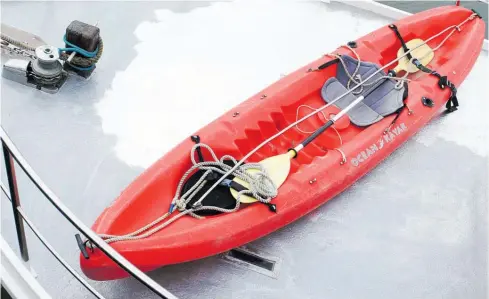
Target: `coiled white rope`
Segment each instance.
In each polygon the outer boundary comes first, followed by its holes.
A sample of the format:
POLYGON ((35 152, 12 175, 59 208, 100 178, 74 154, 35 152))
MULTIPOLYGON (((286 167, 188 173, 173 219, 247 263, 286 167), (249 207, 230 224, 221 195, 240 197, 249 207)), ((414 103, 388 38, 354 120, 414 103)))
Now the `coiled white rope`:
MULTIPOLYGON (((183 175, 178 185, 177 190, 171 205, 176 205, 180 211, 186 210, 186 206, 190 201, 200 190, 206 183, 206 178, 212 172, 224 174, 233 167, 224 163, 225 160, 231 160, 234 164, 238 163, 236 159, 229 155, 224 155, 219 160, 210 146, 200 143, 193 146, 191 153, 191 158, 193 166, 183 175), (186 193, 181 196, 181 192, 188 176, 196 170, 207 170, 196 183, 186 193), (210 153, 214 161, 195 162, 195 152, 198 147, 207 149, 210 153)), ((241 165, 232 172, 233 176, 237 177, 249 184, 249 190, 245 190, 238 192, 235 209, 225 209, 207 206, 201 206, 203 198, 201 198, 192 205, 194 211, 206 209, 210 209, 223 212, 235 212, 239 207, 239 200, 242 195, 251 195, 256 199, 264 203, 268 203, 278 194, 277 187, 269 176, 266 169, 259 163, 250 163, 241 165), (249 172, 250 169, 258 170, 258 172, 252 173, 249 172)), ((191 213, 192 216, 200 218, 197 214, 191 213)))
POLYGON ((194 203, 191 208, 187 208, 187 205, 204 186, 208 181, 205 179, 212 173, 217 173, 224 174, 233 167, 225 164, 225 160, 230 160, 235 164, 237 163, 236 159, 229 155, 224 155, 219 160, 210 146, 200 143, 193 146, 190 154, 192 165, 182 177, 179 183, 171 205, 170 211, 149 224, 133 232, 120 236, 116 235, 100 234, 99 236, 104 239, 108 243, 126 240, 135 240, 145 238, 161 230, 184 215, 189 215, 199 219, 204 218, 195 213, 196 211, 211 210, 226 213, 234 212, 238 210, 240 206, 240 197, 243 195, 249 195, 261 202, 268 203, 277 196, 278 192, 277 187, 268 174, 266 169, 260 163, 250 163, 241 165, 231 173, 249 184, 248 190, 239 191, 236 200, 235 208, 229 209, 213 206, 202 206, 203 197, 194 203), (181 194, 187 178, 198 170, 205 170, 205 172, 193 186, 182 195, 181 194), (199 148, 204 148, 208 150, 212 157, 213 161, 196 162, 195 157, 195 151, 199 148), (180 213, 174 217, 164 222, 169 217, 173 211, 173 207, 177 207, 180 213), (246 170, 251 169, 257 170, 257 172, 251 173, 246 170))

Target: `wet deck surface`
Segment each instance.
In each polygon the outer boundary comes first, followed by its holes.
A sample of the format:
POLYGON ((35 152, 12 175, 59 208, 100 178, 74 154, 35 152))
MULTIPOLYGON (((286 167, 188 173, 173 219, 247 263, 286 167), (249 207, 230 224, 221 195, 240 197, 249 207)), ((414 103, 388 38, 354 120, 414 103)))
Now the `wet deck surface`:
MULTIPOLYGON (((329 5, 311 2, 264 5, 243 1, 234 3, 132 2, 1 2, 2 22, 30 31, 59 46, 66 26, 74 19, 99 24, 106 51, 90 81, 72 77, 57 95, 47 95, 5 80, 1 81, 2 125, 40 176, 86 224, 91 224, 105 207, 141 172, 175 143, 231 107, 287 73, 346 42, 387 24, 389 20, 338 4, 329 5), (340 31, 337 24, 341 21, 346 24, 340 31)), ((488 146, 487 87, 483 83, 489 78, 486 51, 460 89, 461 108, 455 113, 435 120, 374 170, 336 198, 300 220, 250 245, 281 259, 281 266, 276 279, 233 266, 216 257, 160 269, 149 275, 181 298, 484 298, 487 291, 488 146)), ((50 242, 73 267, 78 268, 78 249, 73 236, 76 232, 47 202, 24 175, 19 174, 21 195, 24 209, 50 242)), ((33 266, 39 275, 38 279, 55 298, 92 298, 47 252, 30 232, 28 238, 33 266)), ((107 298, 153 298, 150 292, 132 279, 110 282, 92 282, 107 298)), ((2 197, 2 235, 16 249, 15 237, 9 202, 2 197)))

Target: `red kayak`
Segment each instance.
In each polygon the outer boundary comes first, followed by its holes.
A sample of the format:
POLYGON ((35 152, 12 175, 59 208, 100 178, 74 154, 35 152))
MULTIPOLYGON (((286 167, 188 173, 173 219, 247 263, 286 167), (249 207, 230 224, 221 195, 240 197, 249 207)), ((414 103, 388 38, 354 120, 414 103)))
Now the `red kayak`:
MULTIPOLYGON (((450 6, 437 8, 416 14, 379 29, 334 51, 333 55, 326 55, 276 82, 240 104, 195 133, 206 144, 214 150, 218 158, 228 155, 240 160, 266 139, 278 133, 294 122, 328 103, 327 107, 281 134, 246 159, 245 163, 258 162, 270 157, 286 153, 293 148, 301 150, 291 162, 288 176, 278 190, 278 194, 267 204, 259 203, 241 204, 240 208, 233 212, 208 215, 202 220, 186 214, 180 218, 178 208, 164 220, 176 218, 173 222, 140 238, 113 240, 110 245, 141 270, 148 271, 167 265, 190 261, 218 254, 258 239, 298 219, 334 197, 377 165, 434 117, 446 110, 455 111, 458 105, 456 90, 471 70, 481 50, 486 25, 474 12, 461 7, 450 6), (409 58, 410 41, 416 39, 424 40, 434 52, 428 64, 415 57, 409 58), (404 73, 393 71, 401 48, 401 57, 420 70, 399 79, 404 73), (302 148, 299 143, 328 121, 335 123, 302 148), (356 87, 357 83, 364 81, 374 73, 382 77, 374 84, 356 87), (355 73, 353 79, 348 77, 347 71, 355 73), (364 100, 352 103, 361 95, 364 100)), ((134 232, 163 216, 169 209, 182 176, 192 167, 190 151, 196 144, 189 136, 140 175, 122 193, 98 218, 92 228, 99 234, 119 236, 134 232)), ((88 251, 89 257, 80 256, 81 269, 90 278, 96 280, 109 280, 127 277, 127 273, 96 248, 88 251)), ((205 198, 220 203, 230 198, 230 188, 221 184, 205 198)), ((203 149, 195 159, 213 160, 208 150, 203 149)), ((194 176, 188 176, 187 186, 194 176)), ((463 95, 460 100, 463 109, 463 95)))

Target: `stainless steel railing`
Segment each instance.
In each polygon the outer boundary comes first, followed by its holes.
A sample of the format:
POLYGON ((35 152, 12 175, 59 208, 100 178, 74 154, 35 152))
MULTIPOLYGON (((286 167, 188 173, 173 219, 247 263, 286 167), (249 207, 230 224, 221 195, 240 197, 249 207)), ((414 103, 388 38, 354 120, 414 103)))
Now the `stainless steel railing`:
POLYGON ((24 222, 28 225, 39 239, 61 264, 81 283, 97 298, 105 298, 100 294, 94 288, 73 269, 69 266, 46 240, 35 226, 27 217, 22 209, 19 196, 15 171, 15 161, 35 185, 61 214, 81 233, 105 254, 122 268, 161 298, 170 299, 178 299, 172 294, 141 271, 111 247, 93 231, 79 220, 62 202, 54 193, 40 178, 30 166, 13 143, 3 128, 0 128, 0 135, 5 163, 8 182, 8 191, 2 182, 1 189, 11 201, 17 235, 21 256, 25 262, 29 262, 29 256, 24 227, 24 222))

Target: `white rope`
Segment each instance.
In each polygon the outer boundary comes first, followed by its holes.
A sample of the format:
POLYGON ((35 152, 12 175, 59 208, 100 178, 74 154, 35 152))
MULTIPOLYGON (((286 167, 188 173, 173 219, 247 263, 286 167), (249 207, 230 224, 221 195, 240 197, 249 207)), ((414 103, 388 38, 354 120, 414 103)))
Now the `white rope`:
POLYGON ((170 211, 149 224, 131 233, 120 236, 114 235, 100 234, 101 238, 105 239, 107 243, 126 240, 135 240, 145 238, 159 231, 181 217, 187 214, 199 219, 204 218, 195 213, 196 211, 211 210, 226 213, 234 212, 238 210, 240 206, 240 196, 245 195, 252 196, 259 201, 264 203, 268 203, 278 195, 278 188, 268 174, 266 169, 260 163, 249 163, 240 166, 231 173, 249 184, 248 190, 238 192, 235 208, 227 209, 214 206, 202 206, 202 197, 194 203, 190 209, 186 208, 188 204, 203 187, 207 183, 206 179, 209 174, 214 173, 224 174, 233 167, 223 163, 227 160, 231 160, 235 165, 237 163, 236 159, 228 155, 224 155, 219 160, 210 146, 200 143, 193 146, 190 155, 193 166, 184 174, 179 182, 174 198, 173 198, 170 211), (190 175, 199 170, 206 170, 200 178, 188 191, 181 195, 185 183, 190 175), (208 150, 214 161, 197 162, 195 159, 195 151, 199 148, 204 148, 208 150), (164 222, 173 212, 173 207, 177 207, 180 213, 164 222), (258 171, 250 174, 250 168, 258 171))
MULTIPOLYGON (((296 113, 296 120, 298 119, 299 115, 300 108, 304 107, 308 108, 312 110, 314 110, 316 109, 308 105, 301 105, 297 108, 296 113)), ((342 137, 341 136, 337 129, 333 125, 331 128, 335 131, 338 137, 340 142, 340 146, 343 145, 342 137)), ((306 131, 302 129, 300 129, 298 124, 297 123, 296 128, 297 130, 305 134, 310 134, 315 132, 313 131, 306 131)), ((318 112, 321 113, 323 115, 324 119, 327 119, 323 111, 318 112)))
POLYGON ((135 240, 145 238, 157 232, 183 216, 188 214, 198 218, 203 218, 193 212, 204 210, 214 210, 222 212, 233 212, 239 209, 240 204, 239 197, 244 194, 251 195, 260 201, 268 203, 277 195, 278 191, 276 187, 267 174, 265 169, 258 163, 241 164, 246 160, 264 146, 290 129, 312 116, 322 111, 359 87, 375 84, 378 80, 367 84, 366 82, 372 78, 382 70, 390 66, 421 46, 440 36, 449 30, 453 29, 451 33, 435 48, 434 52, 455 32, 459 30, 465 23, 475 18, 476 14, 472 14, 468 18, 458 25, 452 25, 406 52, 401 56, 388 63, 362 81, 360 77, 358 80, 351 76, 350 79, 356 85, 342 94, 327 104, 317 109, 286 127, 261 143, 247 154, 239 161, 228 155, 223 156, 220 161, 210 147, 204 144, 196 144, 191 151, 191 158, 193 165, 183 176, 178 185, 176 194, 172 202, 178 207, 180 213, 164 222, 163 221, 168 218, 173 210, 167 213, 145 226, 131 233, 122 236, 102 234, 99 235, 109 243, 124 240, 135 240), (227 209, 211 206, 199 206, 205 197, 207 196, 230 174, 236 176, 250 184, 249 190, 238 192, 238 198, 236 201, 236 206, 232 209, 227 209), (205 177, 210 170, 223 174, 193 205, 191 209, 186 209, 187 203, 195 196, 205 183, 205 177), (188 175, 198 169, 202 169, 207 170, 194 186, 182 196, 180 196, 181 190, 188 175), (209 150, 214 160, 213 162, 203 162, 197 163, 195 160, 195 150, 200 146, 209 150), (251 168, 259 170, 258 174, 251 175, 246 170, 251 168), (233 167, 224 164, 224 159, 231 159, 234 163, 233 167))
POLYGON ((364 87, 372 86, 380 81, 387 79, 397 80, 396 87, 398 89, 402 88, 402 83, 406 81, 411 81, 407 78, 407 74, 402 77, 381 76, 372 82, 367 83, 366 80, 362 82, 361 74, 357 74, 360 68, 361 64, 361 59, 358 53, 354 49, 347 45, 343 45, 342 47, 345 47, 352 51, 356 57, 357 62, 355 69, 351 75, 347 68, 346 64, 341 56, 337 54, 326 54, 329 56, 336 58, 338 58, 342 65, 349 79, 346 86, 348 90, 352 90, 352 94, 357 95, 362 93, 364 87), (356 87, 352 89, 351 86, 352 82, 358 85, 358 91, 355 91, 356 87))
MULTIPOLYGON (((361 76, 357 73, 361 65, 361 59, 359 54, 354 49, 347 45, 343 45, 340 47, 347 47, 356 57, 357 63, 355 69, 352 74, 350 74, 344 61, 340 54, 326 54, 329 56, 339 59, 349 79, 347 83, 347 89, 351 90, 352 94, 360 94, 363 90, 363 86, 370 86, 384 79, 389 79, 398 80, 394 88, 398 89, 402 88, 403 82, 410 81, 412 80, 408 79, 409 72, 405 71, 405 74, 401 77, 381 76, 374 81, 369 83, 365 83, 370 77, 363 81, 361 81, 361 76), (358 84, 353 88, 351 88, 351 82, 358 84), (355 91, 358 87, 359 91, 355 91)), ((458 25, 452 26, 441 32, 445 32, 451 28, 453 29, 432 51, 425 53, 421 58, 412 57, 408 63, 412 64, 414 59, 418 59, 420 61, 433 52, 436 52, 456 31, 460 32, 463 25, 470 20, 475 18, 476 14, 472 14, 471 16, 458 25)), ((303 133, 312 133, 315 131, 308 132, 299 128, 299 112, 302 107, 306 107, 312 110, 316 111, 313 107, 306 105, 300 105, 296 111, 296 129, 303 133)), ((340 133, 333 127, 339 138, 341 147, 343 143, 340 133)), ((422 44, 423 45, 440 35, 441 33, 429 39, 422 44)), ((322 111, 318 111, 323 115, 324 119, 327 119, 322 111)), ((422 45, 418 45, 416 48, 410 50, 410 52, 417 48, 422 45)), ((404 53, 403 57, 408 54, 404 53)), ((412 113, 410 109, 408 108, 409 112, 412 113)), ((391 124, 387 130, 393 125, 391 124)), ((344 156, 343 152, 340 153, 344 156)))
MULTIPOLYGON (((360 94, 363 90, 363 86, 370 86, 382 80, 388 79, 397 80, 395 87, 397 89, 402 88, 402 84, 406 81, 411 81, 407 78, 408 72, 402 77, 381 76, 374 81, 369 83, 361 82, 361 75, 356 73, 359 71, 361 64, 361 59, 359 54, 351 47, 347 45, 343 45, 342 47, 345 47, 352 51, 356 57, 357 63, 354 71, 351 75, 341 55, 335 54, 327 54, 327 55, 338 59, 342 64, 343 68, 349 79, 347 83, 347 89, 351 89, 351 83, 360 84, 359 90, 356 93, 353 89, 352 94, 360 94)), ((299 106, 296 110, 296 123, 299 118, 299 113, 301 108, 305 107, 315 111, 316 108, 304 104, 299 106)), ((344 144, 341 136, 337 129, 333 125, 332 127, 338 136, 340 142, 340 146, 344 144)), ((314 131, 306 131, 301 129, 297 122, 296 128, 298 131, 303 133, 308 134, 314 133, 314 131)), ((323 111, 319 111, 325 119, 327 119, 323 111)))
MULTIPOLYGON (((172 203, 176 205, 182 212, 188 203, 198 191, 193 192, 189 197, 191 189, 182 196, 180 194, 187 177, 196 170, 206 170, 206 172, 199 180, 198 184, 205 179, 208 174, 212 172, 223 174, 233 167, 224 163, 225 160, 231 160, 234 164, 238 163, 236 159, 229 155, 223 155, 219 161, 212 148, 205 144, 200 143, 193 146, 191 153, 191 158, 193 166, 185 173, 179 182, 175 196, 172 203), (195 152, 198 147, 207 149, 210 153, 214 161, 195 162, 195 152)), ((250 163, 241 165, 232 172, 234 176, 239 178, 249 184, 248 190, 238 192, 236 207, 231 210, 221 209, 216 211, 233 212, 239 208, 239 199, 243 194, 252 195, 255 199, 268 204, 278 193, 277 188, 272 180, 269 176, 266 169, 259 163, 250 163), (252 174, 247 170, 252 169, 258 170, 258 172, 252 174)), ((204 198, 201 198, 193 204, 193 207, 198 207, 204 198)), ((209 207, 205 207, 207 210, 209 207)))
MULTIPOLYGON (((315 111, 317 109, 313 107, 308 105, 303 104, 303 105, 298 106, 297 110, 296 111, 296 121, 299 117, 299 113, 301 108, 308 108, 311 110, 315 111)), ((310 134, 315 132, 313 131, 307 131, 300 129, 298 124, 297 123, 296 128, 299 132, 301 132, 305 134, 310 134)), ((324 119, 327 120, 327 119, 323 111, 321 111, 317 113, 321 113, 324 119)))

